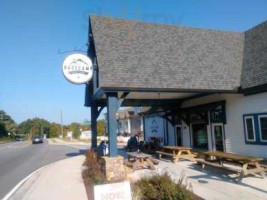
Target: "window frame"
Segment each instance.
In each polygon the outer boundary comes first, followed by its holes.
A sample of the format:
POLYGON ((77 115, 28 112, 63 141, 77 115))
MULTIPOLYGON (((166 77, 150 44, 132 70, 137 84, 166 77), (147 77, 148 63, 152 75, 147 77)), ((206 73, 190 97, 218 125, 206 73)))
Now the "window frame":
POLYGON ((258 124, 259 128, 258 126, 259 130, 260 142, 267 142, 267 140, 262 139, 262 132, 261 127, 261 123, 260 119, 263 118, 267 118, 267 114, 260 114, 256 117, 258 117, 258 124))
POLYGON ((246 142, 256 142, 256 132, 255 127, 254 116, 252 115, 247 115, 245 116, 244 117, 245 135, 246 142), (253 129, 253 133, 254 139, 252 140, 248 138, 248 130, 247 123, 247 119, 251 119, 252 121, 253 129))

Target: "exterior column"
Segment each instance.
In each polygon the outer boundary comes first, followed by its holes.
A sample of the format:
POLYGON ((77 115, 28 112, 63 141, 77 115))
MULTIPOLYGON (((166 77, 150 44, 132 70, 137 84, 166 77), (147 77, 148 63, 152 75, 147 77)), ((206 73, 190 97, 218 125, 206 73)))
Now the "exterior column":
POLYGON ((109 147, 109 156, 111 157, 115 157, 118 155, 117 148, 117 124, 116 115, 118 108, 118 100, 117 93, 107 93, 107 119, 108 129, 109 147))
POLYGON ((97 113, 98 109, 95 103, 92 100, 91 107, 91 132, 92 130, 91 145, 92 145, 91 148, 93 149, 97 149, 97 113))
POLYGON ((128 133, 131 133, 131 120, 130 119, 126 120, 128 121, 128 133))

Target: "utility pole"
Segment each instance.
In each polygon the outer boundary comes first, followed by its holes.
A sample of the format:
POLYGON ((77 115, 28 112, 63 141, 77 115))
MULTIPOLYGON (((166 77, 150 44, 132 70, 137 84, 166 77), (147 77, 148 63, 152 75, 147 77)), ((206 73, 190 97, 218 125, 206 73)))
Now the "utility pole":
POLYGON ((61 124, 61 136, 63 139, 63 123, 62 114, 62 110, 60 108, 60 112, 61 124))

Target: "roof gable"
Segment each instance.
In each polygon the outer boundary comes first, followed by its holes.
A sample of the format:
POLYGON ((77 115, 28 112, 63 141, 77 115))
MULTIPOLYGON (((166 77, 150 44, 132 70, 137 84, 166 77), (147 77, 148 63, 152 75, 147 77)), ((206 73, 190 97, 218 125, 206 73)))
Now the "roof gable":
POLYGON ((97 16, 91 16, 90 19, 98 64, 99 74, 99 87, 150 88, 165 88, 187 90, 206 90, 229 91, 236 91, 240 84, 242 66, 243 52, 244 34, 240 33, 193 28, 145 23, 97 16))

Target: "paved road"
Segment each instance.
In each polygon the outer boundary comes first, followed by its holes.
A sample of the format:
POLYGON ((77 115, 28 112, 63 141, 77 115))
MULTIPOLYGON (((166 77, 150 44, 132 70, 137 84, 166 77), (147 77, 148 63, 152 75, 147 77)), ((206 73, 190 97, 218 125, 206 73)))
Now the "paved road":
POLYGON ((43 144, 37 144, 33 145, 29 142, 17 142, 4 144, 0 145, 0 200, 18 183, 24 178, 37 169, 43 166, 48 164, 65 158, 82 154, 85 150, 86 146, 80 146, 76 145, 72 147, 64 145, 49 145, 46 140, 43 144))

